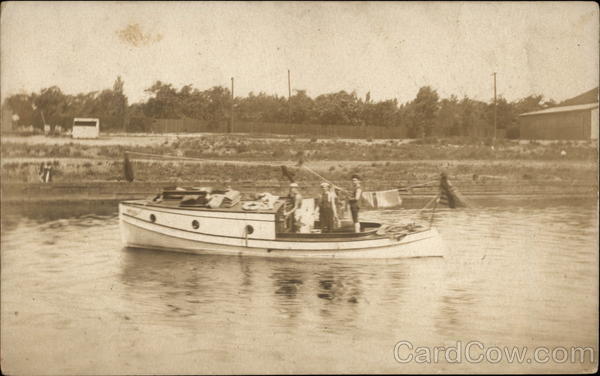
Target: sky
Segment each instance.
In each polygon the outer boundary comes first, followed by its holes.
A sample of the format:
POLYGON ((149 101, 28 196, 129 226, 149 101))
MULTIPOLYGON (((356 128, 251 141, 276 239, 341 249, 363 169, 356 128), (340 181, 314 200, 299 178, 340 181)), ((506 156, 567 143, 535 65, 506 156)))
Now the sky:
POLYGON ((512 101, 535 93, 560 101, 572 97, 598 86, 599 58, 599 8, 594 2, 453 2, 449 3, 373 2, 217 2, 213 3, 159 2, 3 2, 1 17, 0 71, 2 100, 15 93, 37 91, 55 85, 68 95, 111 88, 117 76, 122 76, 130 103, 146 99, 148 95, 144 90, 158 80, 180 87, 189 84, 202 90, 218 85, 229 87, 234 76, 236 97, 261 92, 288 96, 287 73, 290 69, 292 90, 305 90, 311 96, 343 90, 356 92, 361 98, 369 91, 373 100, 397 99, 401 104, 412 100, 420 87, 429 85, 445 98, 453 94, 490 102, 493 97, 493 72, 497 72, 497 94, 512 101))

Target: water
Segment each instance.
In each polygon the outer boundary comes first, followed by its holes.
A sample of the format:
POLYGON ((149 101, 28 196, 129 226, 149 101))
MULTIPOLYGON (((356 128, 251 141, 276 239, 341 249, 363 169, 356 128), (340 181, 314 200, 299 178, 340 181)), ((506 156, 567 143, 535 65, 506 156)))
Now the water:
MULTIPOLYGON (((415 346, 450 346, 476 340, 488 346, 548 346, 592 346, 597 360, 598 322, 598 266, 596 201, 592 200, 483 201, 478 209, 437 211, 435 222, 450 250, 446 258, 405 259, 393 262, 371 261, 299 261, 219 256, 201 256, 121 248, 115 204, 72 206, 72 211, 44 203, 2 214, 2 368, 5 373, 68 374, 160 373, 369 372, 484 372, 593 370, 589 362, 560 364, 450 363, 442 359, 432 364, 400 364, 394 360, 394 344, 407 339, 415 346)), ((415 211, 365 212, 363 219, 390 220, 415 211)))

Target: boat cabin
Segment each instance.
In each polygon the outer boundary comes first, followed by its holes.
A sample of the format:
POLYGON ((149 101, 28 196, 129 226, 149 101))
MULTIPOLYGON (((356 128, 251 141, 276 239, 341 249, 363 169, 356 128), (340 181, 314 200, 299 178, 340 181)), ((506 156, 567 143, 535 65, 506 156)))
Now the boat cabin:
MULTIPOLYGON (((125 215, 134 216, 152 223, 161 224, 167 227, 218 236, 253 239, 301 239, 310 241, 310 239, 335 239, 374 236, 381 225, 377 223, 361 222, 361 232, 355 233, 352 221, 342 221, 341 226, 330 232, 322 232, 319 220, 313 220, 309 227, 309 231, 296 232, 286 226, 286 219, 283 215, 288 198, 281 198, 267 194, 262 194, 260 199, 242 201, 240 192, 233 190, 213 190, 207 187, 190 189, 180 188, 169 188, 151 199, 143 201, 131 201, 124 211, 125 215)), ((318 218, 313 211, 312 218, 318 218)))

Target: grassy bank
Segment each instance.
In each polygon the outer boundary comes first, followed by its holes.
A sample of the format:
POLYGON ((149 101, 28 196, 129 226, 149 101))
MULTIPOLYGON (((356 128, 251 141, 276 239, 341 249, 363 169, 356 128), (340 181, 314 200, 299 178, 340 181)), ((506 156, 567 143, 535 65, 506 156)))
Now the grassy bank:
POLYGON ((597 160, 597 148, 595 143, 568 142, 570 141, 547 144, 536 142, 521 143, 517 141, 498 140, 492 150, 490 140, 472 139, 424 139, 408 141, 404 140, 347 140, 325 139, 267 138, 248 137, 244 135, 212 135, 177 137, 152 138, 152 142, 145 142, 139 137, 120 137, 129 142, 114 138, 112 143, 99 140, 64 141, 59 143, 51 139, 44 142, 38 138, 36 142, 29 142, 24 139, 13 138, 2 142, 1 158, 29 157, 48 158, 121 158, 126 150, 156 154, 173 154, 181 156, 213 159, 250 160, 264 161, 273 160, 311 160, 315 161, 334 160, 373 161, 390 160, 394 161, 413 160, 510 160, 514 159, 537 160, 597 160))
MULTIPOLYGON (((565 161, 560 162, 504 161, 483 162, 479 161, 463 161, 448 163, 432 161, 376 162, 357 162, 339 161, 334 163, 330 162, 320 162, 306 163, 311 169, 343 186, 348 184, 350 176, 355 173, 362 175, 366 189, 380 189, 410 185, 417 183, 438 180, 440 170, 448 170, 453 181, 460 186, 492 187, 503 186, 512 189, 531 185, 563 187, 567 191, 583 186, 592 189, 597 185, 595 164, 565 161)), ((229 183, 235 185, 280 186, 285 185, 287 181, 282 175, 279 165, 238 164, 225 162, 189 162, 133 161, 133 166, 136 182, 145 183, 163 182, 171 184, 201 184, 222 185, 229 183)), ((67 160, 55 160, 55 174, 53 180, 54 184, 106 182, 123 182, 123 162, 111 160, 67 160)), ((38 161, 4 163, 2 170, 3 183, 34 183, 38 181, 37 175, 38 161)), ((320 179, 303 168, 289 167, 296 175, 296 180, 306 186, 318 186, 320 179)))
POLYGON ((71 184, 89 191, 94 184, 123 182, 123 156, 125 150, 156 154, 166 154, 200 158, 205 161, 164 160, 132 156, 136 183, 145 184, 154 188, 154 184, 222 185, 228 183, 237 186, 284 187, 287 181, 281 173, 280 165, 286 164, 296 175, 296 180, 306 187, 316 187, 321 180, 296 164, 301 159, 306 166, 342 186, 347 186, 350 176, 356 172, 364 178, 365 189, 383 189, 437 180, 441 171, 446 171, 459 187, 476 192, 539 192, 550 189, 554 192, 576 193, 597 191, 597 144, 587 142, 523 143, 503 140, 498 142, 493 149, 485 141, 464 139, 388 140, 326 140, 282 138, 249 138, 242 135, 209 135, 180 137, 173 135, 162 137, 125 137, 97 140, 38 139, 34 141, 15 138, 1 141, 1 172, 4 195, 19 194, 19 189, 8 189, 9 185, 27 184, 36 186, 39 181, 37 173, 41 161, 51 161, 54 167, 53 184, 71 184))

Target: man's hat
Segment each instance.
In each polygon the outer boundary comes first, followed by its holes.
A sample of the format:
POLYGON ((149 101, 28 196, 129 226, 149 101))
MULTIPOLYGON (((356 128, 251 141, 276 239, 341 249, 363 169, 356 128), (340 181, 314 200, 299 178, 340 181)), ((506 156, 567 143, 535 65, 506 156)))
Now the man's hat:
POLYGON ((299 185, 298 184, 294 182, 295 183, 292 183, 288 186, 291 188, 299 188, 299 185))
POLYGON ((324 182, 320 184, 320 186, 326 188, 330 186, 327 182, 324 182))

